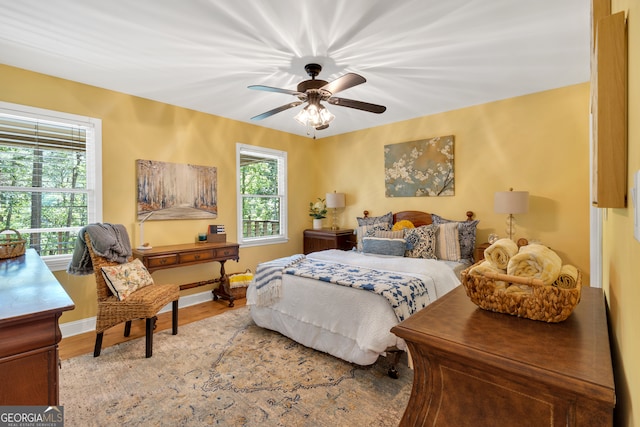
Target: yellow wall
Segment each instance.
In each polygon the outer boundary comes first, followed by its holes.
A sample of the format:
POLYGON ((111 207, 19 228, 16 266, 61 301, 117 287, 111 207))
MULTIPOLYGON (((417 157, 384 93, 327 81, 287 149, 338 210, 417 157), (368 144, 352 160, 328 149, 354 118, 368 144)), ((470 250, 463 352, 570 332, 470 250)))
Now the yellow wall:
MULTIPOLYGON (((640 426, 640 345, 640 311, 637 306, 640 301, 640 271, 636 269, 640 259, 640 244, 633 236, 635 210, 631 204, 626 209, 605 209, 603 247, 603 285, 609 303, 615 373, 617 405, 616 412, 616 426, 640 426)), ((637 119, 640 114, 640 57, 637 52, 640 47, 640 23, 638 19, 640 11, 640 0, 613 0, 612 5, 612 13, 627 11, 628 49, 628 199, 632 201, 633 175, 640 167, 640 124, 637 119)))
MULTIPOLYGON (((309 187, 299 176, 308 176, 306 163, 314 142, 308 139, 251 125, 52 77, 0 65, 0 100, 98 118, 102 120, 103 142, 103 221, 126 224, 133 243, 138 241, 136 212, 135 159, 144 159, 218 167, 218 217, 215 222, 225 224, 230 241, 236 240, 235 150, 237 142, 287 151, 289 168, 290 224, 290 241, 286 244, 240 249, 240 263, 227 262, 227 272, 242 271, 268 259, 302 251, 301 231, 311 223, 308 216, 309 187)), ((63 272, 54 273, 76 304, 75 310, 62 314, 61 323, 95 316, 96 306, 95 283, 92 276, 73 276, 63 272)), ((165 221, 150 221, 145 222, 145 239, 154 245, 192 242, 197 233, 205 230, 211 220, 165 221)), ((161 283, 183 283, 204 280, 214 274, 218 267, 211 264, 154 272, 154 278, 161 283)), ((206 291, 210 286, 183 291, 182 295, 206 291)))
POLYGON ((319 187, 327 191, 335 190, 346 193, 347 208, 341 217, 342 225, 355 227, 354 218, 367 209, 375 216, 391 211, 411 209, 433 212, 451 219, 465 219, 466 210, 472 210, 480 221, 477 236, 480 242, 486 241, 491 232, 505 237, 506 215, 493 213, 493 193, 510 189, 530 191, 529 213, 516 216, 517 227, 515 237, 539 240, 554 249, 566 263, 574 264, 585 273, 583 283, 589 285, 589 84, 585 83, 568 87, 467 108, 320 140, 319 164, 332 164, 331 172, 319 174, 319 187), (455 135, 455 197, 385 198, 383 145, 446 135, 455 135))

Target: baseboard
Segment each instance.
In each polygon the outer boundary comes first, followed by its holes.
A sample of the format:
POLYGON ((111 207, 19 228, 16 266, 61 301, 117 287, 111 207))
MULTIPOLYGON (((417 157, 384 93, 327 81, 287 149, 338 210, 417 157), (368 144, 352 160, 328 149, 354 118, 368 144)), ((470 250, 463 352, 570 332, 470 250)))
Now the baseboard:
MULTIPOLYGON (((88 332, 95 331, 96 317, 92 317, 59 324, 62 336, 64 338, 88 332)), ((179 300, 179 308, 182 308, 198 304, 212 300, 212 295, 211 291, 206 291, 204 292, 185 296, 181 296, 179 300)), ((171 304, 168 304, 160 310, 160 314, 171 310, 171 304)))

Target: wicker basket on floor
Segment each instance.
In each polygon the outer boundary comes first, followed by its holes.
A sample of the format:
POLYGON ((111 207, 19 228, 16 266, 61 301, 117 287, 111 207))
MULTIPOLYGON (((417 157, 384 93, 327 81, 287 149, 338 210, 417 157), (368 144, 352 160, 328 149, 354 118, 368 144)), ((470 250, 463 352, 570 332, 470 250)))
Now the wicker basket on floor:
POLYGON ((244 271, 246 272, 235 273, 229 274, 229 290, 234 299, 241 299, 246 297, 247 288, 253 278, 253 275, 250 269, 244 271))
POLYGON ((26 245, 26 240, 22 238, 20 234, 17 230, 7 228, 0 231, 0 259, 4 259, 17 257, 22 255, 25 253, 26 245), (14 232, 14 234, 4 233, 8 231, 14 232))
POLYGON ((503 274, 489 273, 485 275, 470 274, 472 266, 461 272, 461 279, 467 295, 477 306, 486 310, 503 313, 540 321, 555 323, 566 320, 580 301, 581 291, 581 274, 579 269, 575 288, 567 289, 549 285, 544 285, 540 280, 503 274), (516 292, 508 292, 507 290, 511 285, 516 285, 524 290, 516 292))

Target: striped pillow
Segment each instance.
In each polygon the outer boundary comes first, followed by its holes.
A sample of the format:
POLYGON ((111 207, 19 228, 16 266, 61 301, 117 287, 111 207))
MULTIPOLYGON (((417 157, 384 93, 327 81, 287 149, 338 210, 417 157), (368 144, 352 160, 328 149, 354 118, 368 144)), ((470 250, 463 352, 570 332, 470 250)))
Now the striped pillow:
POLYGON ((436 257, 441 260, 454 261, 460 260, 460 248, 458 232, 458 223, 454 222, 437 225, 438 229, 436 237, 436 257))
POLYGON ((390 230, 386 231, 380 230, 376 230, 374 235, 373 237, 392 239, 403 239, 404 237, 404 230, 400 230, 392 231, 390 230))

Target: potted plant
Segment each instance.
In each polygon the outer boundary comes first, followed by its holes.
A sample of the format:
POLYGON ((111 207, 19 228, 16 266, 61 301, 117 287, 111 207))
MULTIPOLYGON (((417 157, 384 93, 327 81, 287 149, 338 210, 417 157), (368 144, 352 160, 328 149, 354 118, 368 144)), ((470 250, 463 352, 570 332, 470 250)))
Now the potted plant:
POLYGON ((313 219, 313 229, 322 229, 322 219, 326 217, 327 210, 326 205, 325 199, 318 198, 316 203, 310 202, 309 214, 313 219))

